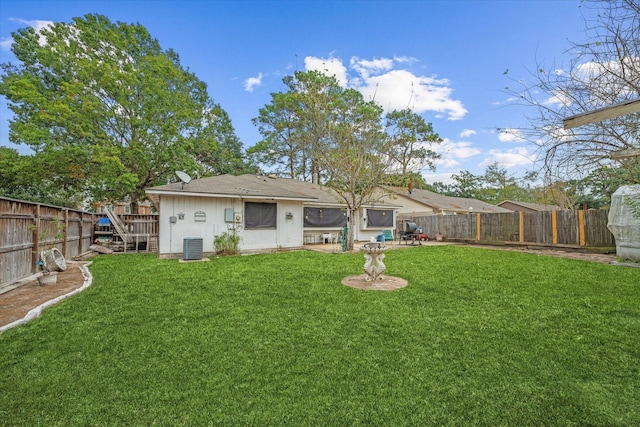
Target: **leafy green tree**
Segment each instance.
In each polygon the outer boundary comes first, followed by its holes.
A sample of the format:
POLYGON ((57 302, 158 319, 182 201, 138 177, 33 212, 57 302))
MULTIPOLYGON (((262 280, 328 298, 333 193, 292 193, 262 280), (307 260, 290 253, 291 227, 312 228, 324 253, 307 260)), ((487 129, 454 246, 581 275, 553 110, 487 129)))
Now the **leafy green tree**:
POLYGON ((386 175, 381 179, 383 179, 382 184, 395 187, 406 188, 412 187, 414 189, 421 189, 425 190, 434 191, 432 186, 427 183, 421 173, 417 172, 410 172, 405 175, 398 173, 391 173, 386 175))
POLYGON ((443 141, 433 129, 431 123, 426 123, 422 117, 409 109, 401 110, 394 110, 386 115, 386 131, 389 144, 388 153, 392 162, 398 164, 400 174, 405 175, 409 172, 426 168, 435 170, 435 161, 441 157, 432 149, 435 144, 439 144, 443 141))
POLYGON ((496 204, 506 200, 522 201, 523 202, 532 201, 532 193, 531 184, 536 179, 534 173, 526 173, 523 177, 519 178, 508 173, 507 169, 501 166, 497 163, 493 163, 486 168, 484 174, 480 175, 476 175, 468 171, 461 171, 457 174, 452 175, 452 184, 445 184, 441 182, 435 182, 431 187, 434 192, 445 195, 457 197, 470 198, 484 201, 492 204, 496 204))
POLYGON ((474 175, 474 174, 468 171, 461 171, 457 174, 453 174, 451 177, 453 182, 450 186, 451 193, 450 195, 458 197, 471 198, 479 199, 481 196, 481 192, 483 177, 474 175))
POLYGON ((562 181, 558 180, 532 189, 532 201, 537 203, 557 205, 563 209, 578 209, 582 207, 585 199, 585 186, 583 180, 570 180, 562 181))
MULTIPOLYGON (((373 101, 366 102, 359 91, 340 87, 335 77, 314 71, 296 73, 283 79, 288 92, 272 94, 270 103, 260 110, 259 115, 253 121, 264 138, 248 151, 254 159, 268 166, 275 167, 278 173, 291 177, 328 185, 338 193, 339 202, 343 203, 351 218, 355 218, 362 205, 370 202, 380 195, 374 195, 374 190, 381 184, 389 170, 390 159, 382 122, 382 108, 373 101)), ((348 249, 353 247, 353 227, 349 227, 348 249)))
POLYGON ((482 178, 483 183, 483 187, 479 195, 480 199, 489 203, 496 204, 506 200, 519 201, 530 201, 531 198, 530 187, 526 181, 527 177, 519 179, 508 173, 507 169, 497 163, 493 163, 487 167, 482 178))
POLYGON ((309 163, 308 169, 311 173, 311 181, 319 184, 323 170, 318 160, 318 156, 323 153, 323 147, 327 144, 330 132, 330 128, 335 121, 335 112, 337 97, 343 94, 343 90, 339 85, 335 76, 328 76, 316 70, 304 72, 297 72, 292 76, 287 76, 282 80, 289 89, 288 93, 292 96, 294 104, 294 110, 297 117, 295 137, 294 141, 300 151, 302 158, 309 163))
POLYGON ((311 177, 305 149, 301 144, 299 125, 300 123, 299 106, 297 93, 287 92, 289 93, 271 93, 271 103, 260 109, 258 117, 252 119, 253 124, 257 127, 263 138, 259 143, 247 150, 247 154, 253 157, 255 162, 273 168, 275 173, 292 178, 299 178, 305 181, 311 177))
MULTIPOLYGON (((374 195, 375 191, 383 181, 389 167, 383 130, 381 124, 382 108, 373 101, 365 102, 361 93, 353 89, 347 89, 339 93, 333 109, 334 119, 329 125, 329 133, 315 149, 314 157, 318 159, 319 167, 326 171, 328 176, 327 185, 337 192, 352 220, 362 206, 375 200, 380 195, 374 195)), ((353 248, 353 230, 356 225, 350 224, 347 245, 348 251, 353 248)))
POLYGON ((592 199, 589 207, 597 208, 610 206, 611 202, 611 196, 620 186, 635 183, 640 183, 640 158, 628 158, 620 161, 619 163, 601 168, 593 172, 583 180, 588 192, 592 199))
POLYGON ((34 200, 34 193, 38 190, 38 185, 32 185, 26 180, 25 173, 30 170, 26 156, 20 156, 17 150, 6 147, 0 147, 0 195, 6 197, 21 199, 34 200))
POLYGON ((18 30, 13 36, 12 50, 20 64, 3 63, 0 91, 7 99, 14 116, 10 123, 10 140, 15 143, 25 143, 34 150, 37 159, 50 167, 51 174, 61 178, 60 185, 79 199, 120 200, 129 195, 135 213, 146 187, 163 184, 174 180, 174 171, 179 170, 208 174, 235 170, 241 162, 241 145, 225 112, 209 98, 205 84, 181 66, 177 54, 171 50, 163 50, 143 26, 112 22, 100 15, 87 15, 70 23, 57 23, 38 32, 31 27, 18 30))
POLYGON ((435 193, 444 195, 449 196, 455 196, 455 192, 453 188, 452 184, 445 184, 445 183, 441 181, 437 181, 428 186, 430 187, 425 189, 429 190, 435 192, 435 193))
POLYGON ((81 193, 78 193, 73 177, 63 177, 58 175, 52 171, 65 167, 66 158, 52 157, 41 157, 29 155, 20 155, 17 150, 5 147, 0 147, 0 196, 66 207, 75 208, 82 205, 81 193))

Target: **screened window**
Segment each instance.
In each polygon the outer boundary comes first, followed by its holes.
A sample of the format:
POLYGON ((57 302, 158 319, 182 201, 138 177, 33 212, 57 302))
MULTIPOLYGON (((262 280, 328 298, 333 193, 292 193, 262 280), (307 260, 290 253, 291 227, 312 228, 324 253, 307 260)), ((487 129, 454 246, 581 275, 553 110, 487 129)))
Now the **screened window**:
POLYGON ((393 210, 385 209, 367 209, 367 227, 393 227, 393 210))
POLYGON ((304 209, 304 227, 345 227, 347 224, 347 218, 346 213, 343 209, 337 208, 328 208, 306 207, 304 209))
POLYGON ((274 203, 261 203, 247 202, 245 205, 245 229, 261 229, 276 228, 277 220, 277 205, 274 203))

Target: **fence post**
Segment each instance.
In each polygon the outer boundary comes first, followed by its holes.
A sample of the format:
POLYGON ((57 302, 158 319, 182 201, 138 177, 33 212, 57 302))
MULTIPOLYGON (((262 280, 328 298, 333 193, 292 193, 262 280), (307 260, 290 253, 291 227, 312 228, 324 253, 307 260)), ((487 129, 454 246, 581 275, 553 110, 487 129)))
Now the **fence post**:
POLYGON ((519 230, 519 234, 518 238, 520 244, 524 242, 524 213, 523 211, 519 211, 519 230))
POLYGON ((63 222, 62 239, 63 237, 62 246, 62 254, 64 254, 64 257, 68 257, 67 248, 68 233, 69 219, 69 210, 70 209, 66 208, 63 211, 63 222))
POLYGON ((39 258, 40 247, 39 243, 40 239, 40 204, 36 204, 34 207, 34 226, 35 228, 33 232, 33 248, 32 255, 31 272, 33 273, 37 272, 36 263, 38 262, 39 258))
POLYGON ((551 212, 552 238, 552 244, 557 245, 558 241, 557 224, 557 212, 558 211, 554 210, 551 212))
POLYGON ((578 213, 578 222, 579 230, 578 228, 579 236, 579 245, 581 246, 585 246, 585 227, 584 214, 584 210, 579 210, 578 213))
POLYGON ((480 213, 477 213, 476 216, 476 229, 477 227, 476 234, 476 240, 480 241, 481 237, 481 217, 480 213))

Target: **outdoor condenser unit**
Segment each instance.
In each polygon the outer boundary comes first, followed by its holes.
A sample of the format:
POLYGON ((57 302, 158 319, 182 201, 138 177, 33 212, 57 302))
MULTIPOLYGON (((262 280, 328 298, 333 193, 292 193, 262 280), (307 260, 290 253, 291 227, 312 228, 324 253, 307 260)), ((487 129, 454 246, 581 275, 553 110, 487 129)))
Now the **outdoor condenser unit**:
POLYGON ((203 238, 185 238, 183 241, 183 260, 198 260, 202 259, 203 253, 203 238))

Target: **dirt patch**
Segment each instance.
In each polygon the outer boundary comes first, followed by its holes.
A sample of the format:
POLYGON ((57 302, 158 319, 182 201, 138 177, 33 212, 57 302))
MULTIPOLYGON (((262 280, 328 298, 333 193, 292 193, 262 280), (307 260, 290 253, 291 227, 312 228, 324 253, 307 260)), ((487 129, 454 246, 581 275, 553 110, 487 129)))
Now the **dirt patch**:
POLYGON ((352 276, 348 276, 341 281, 343 285, 362 290, 379 290, 388 291, 402 288, 408 285, 407 280, 396 277, 383 275, 383 280, 367 281, 367 275, 363 274, 364 275, 352 276))
POLYGON ((40 285, 37 278, 15 289, 0 295, 0 327, 6 325, 23 318, 33 309, 46 302, 71 292, 81 287, 85 283, 85 278, 80 267, 83 263, 72 261, 67 261, 67 269, 61 273, 59 271, 56 284, 43 286, 40 285))

